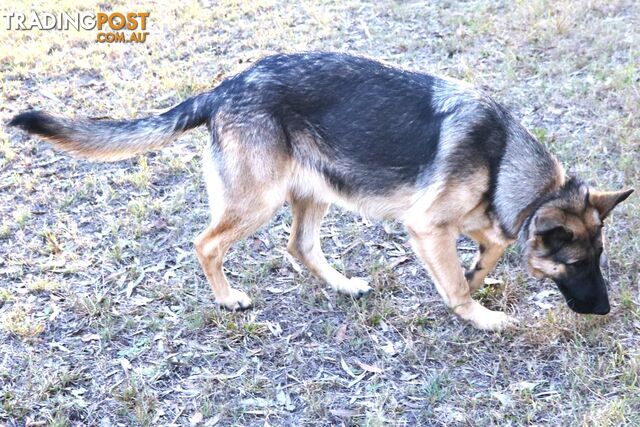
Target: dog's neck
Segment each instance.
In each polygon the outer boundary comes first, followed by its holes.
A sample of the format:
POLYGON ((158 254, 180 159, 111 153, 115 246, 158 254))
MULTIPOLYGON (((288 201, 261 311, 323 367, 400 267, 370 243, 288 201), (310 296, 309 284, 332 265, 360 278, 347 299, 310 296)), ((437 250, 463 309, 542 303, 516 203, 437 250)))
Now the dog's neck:
POLYGON ((533 203, 531 207, 527 209, 523 212, 524 219, 518 232, 518 240, 520 245, 523 245, 531 236, 531 230, 530 228, 534 218, 539 209, 549 201, 554 199, 558 189, 563 187, 565 185, 565 181, 558 187, 552 188, 550 191, 542 193, 533 203))
POLYGON ((493 203, 494 212, 504 234, 511 239, 515 239, 527 232, 528 224, 538 208, 559 189, 565 184, 566 179, 563 167, 553 155, 518 123, 512 123, 509 132, 509 140, 500 167, 493 203))

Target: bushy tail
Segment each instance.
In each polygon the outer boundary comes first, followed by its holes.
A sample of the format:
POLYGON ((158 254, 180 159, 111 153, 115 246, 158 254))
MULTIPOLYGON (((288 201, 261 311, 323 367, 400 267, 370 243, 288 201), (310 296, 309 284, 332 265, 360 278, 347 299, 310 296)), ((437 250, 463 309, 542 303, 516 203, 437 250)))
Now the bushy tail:
POLYGON ((30 133, 42 136, 64 151, 76 156, 92 159, 115 161, 166 146, 184 132, 206 123, 211 118, 217 103, 215 90, 190 98, 168 111, 159 115, 128 121, 120 121, 85 119, 70 119, 51 115, 38 111, 28 111, 17 115, 9 122, 9 126, 17 126, 30 133))

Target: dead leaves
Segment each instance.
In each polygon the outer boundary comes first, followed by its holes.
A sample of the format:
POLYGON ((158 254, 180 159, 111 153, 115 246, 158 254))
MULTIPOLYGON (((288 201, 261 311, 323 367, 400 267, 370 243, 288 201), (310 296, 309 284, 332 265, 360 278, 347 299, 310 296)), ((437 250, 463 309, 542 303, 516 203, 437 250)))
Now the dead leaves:
POLYGON ((382 368, 364 363, 356 359, 355 362, 360 368, 363 371, 359 373, 354 372, 353 368, 341 357, 340 362, 341 368, 353 379, 347 384, 347 388, 351 388, 357 384, 365 379, 369 373, 377 374, 381 374, 385 371, 382 368))
POLYGON ((126 289, 126 294, 129 299, 132 296, 134 289, 141 283, 145 276, 145 272, 143 269, 142 271, 136 280, 128 283, 126 289))
POLYGON ((269 408, 281 407, 289 411, 294 411, 296 407, 293 403, 292 399, 289 393, 282 389, 281 389, 276 393, 275 400, 262 397, 253 397, 244 399, 240 401, 240 405, 245 408, 244 412, 252 414, 262 414, 269 410, 269 408))
POLYGON ((226 381, 232 379, 237 378, 241 376, 247 371, 248 367, 246 366, 247 365, 243 366, 235 372, 230 374, 216 374, 209 377, 212 380, 222 381, 226 381))

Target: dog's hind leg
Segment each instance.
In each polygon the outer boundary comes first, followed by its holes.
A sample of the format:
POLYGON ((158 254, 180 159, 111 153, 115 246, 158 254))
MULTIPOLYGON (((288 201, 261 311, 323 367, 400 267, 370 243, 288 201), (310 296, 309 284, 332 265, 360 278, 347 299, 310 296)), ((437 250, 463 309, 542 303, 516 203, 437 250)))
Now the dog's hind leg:
POLYGON ((213 223, 196 237, 194 241, 197 256, 207 279, 212 289, 217 303, 230 310, 241 310, 250 307, 252 301, 244 292, 231 288, 223 271, 223 260, 226 253, 233 243, 247 237, 253 233, 273 216, 276 207, 256 204, 255 202, 245 202, 247 207, 252 210, 251 214, 244 209, 236 209, 240 206, 228 207, 217 222, 213 223))
POLYGON ((461 318, 471 322, 476 328, 488 330, 501 330, 514 321, 503 312, 489 310, 471 298, 469 286, 457 256, 456 243, 457 233, 455 229, 445 226, 424 227, 414 228, 407 224, 408 231, 411 237, 411 243, 417 255, 421 259, 432 278, 438 291, 450 309, 461 318))
POLYGON ((356 278, 348 278, 330 266, 321 248, 320 235, 320 224, 329 206, 325 203, 320 203, 310 199, 293 199, 292 203, 293 221, 287 251, 304 263, 315 276, 329 284, 336 291, 356 297, 360 297, 369 293, 371 289, 364 280, 356 278))
POLYGON ((197 256, 202 268, 214 294, 215 300, 218 304, 232 311, 245 309, 251 307, 251 300, 246 293, 235 289, 231 288, 223 271, 223 260, 227 251, 233 242, 240 239, 243 235, 238 230, 238 223, 230 218, 224 218, 220 223, 216 224, 212 223, 208 228, 198 235, 194 241, 197 256))
POLYGON ((246 238, 271 219, 277 209, 284 204, 286 193, 287 160, 281 156, 270 152, 266 149, 249 145, 245 148, 230 138, 225 143, 226 153, 214 155, 205 149, 203 170, 207 187, 212 220, 209 226, 193 240, 197 256, 212 289, 217 303, 230 310, 239 310, 248 308, 251 304, 251 300, 244 292, 231 288, 223 271, 223 258, 233 242, 246 238))

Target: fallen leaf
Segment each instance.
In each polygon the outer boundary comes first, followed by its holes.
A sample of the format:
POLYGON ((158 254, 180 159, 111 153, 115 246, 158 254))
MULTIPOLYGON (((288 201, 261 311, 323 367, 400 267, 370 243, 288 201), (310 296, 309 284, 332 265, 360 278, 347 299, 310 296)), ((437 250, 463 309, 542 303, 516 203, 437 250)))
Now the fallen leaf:
POLYGON ((387 354, 391 356, 395 355, 397 352, 391 342, 389 342, 385 345, 381 346, 382 350, 387 354))
POLYGON ((543 381, 532 382, 528 381, 522 381, 512 385, 512 389, 522 392, 522 391, 529 392, 533 392, 535 388, 545 382, 543 381))
POLYGON ((347 374, 353 378, 356 378, 357 376, 352 370, 348 364, 347 364, 343 358, 342 357, 340 363, 342 368, 347 374))
POLYGON ((401 256, 397 258, 394 261, 389 264, 388 268, 391 270, 398 266, 399 265, 408 261, 410 257, 406 256, 401 256))
POLYGON ((277 401, 280 405, 285 407, 288 411, 293 411, 296 407, 293 405, 289 394, 288 394, 282 390, 280 390, 277 394, 276 399, 277 401))
POLYGON ((339 343, 343 342, 346 338, 347 332, 347 325, 348 324, 344 323, 337 329, 335 336, 335 340, 338 344, 339 343))
POLYGON ((60 310, 57 304, 54 303, 56 302, 51 302, 50 307, 51 305, 51 312, 49 315, 49 321, 52 321, 56 319, 60 312, 60 310))
POLYGON ((136 306, 145 306, 154 300, 150 298, 142 296, 137 296, 133 298, 132 297, 131 303, 136 306))
POLYGON ((543 310, 548 310, 554 307, 554 305, 550 303, 542 302, 538 301, 534 301, 534 304, 543 310))
POLYGON ((143 270, 139 277, 133 282, 129 282, 127 285, 126 293, 127 297, 131 297, 135 288, 141 283, 145 276, 145 274, 144 270, 143 270))
POLYGON ((291 265, 294 270, 295 271, 300 274, 304 273, 303 272, 303 269, 292 255, 287 252, 286 251, 285 256, 291 265))
POLYGON ((494 392, 492 392, 491 395, 500 402, 503 406, 507 407, 511 407, 513 405, 513 401, 510 396, 504 393, 494 392))
POLYGON ((268 328, 275 337, 280 336, 282 332, 282 329, 279 323, 275 322, 266 322, 266 324, 268 328))
POLYGON ((166 262, 163 260, 160 261, 160 262, 155 265, 145 267, 144 271, 147 272, 157 272, 165 269, 166 267, 166 262))
POLYGON ((538 300, 540 301, 548 297, 559 294, 558 293, 558 291, 550 289, 548 290, 544 290, 537 293, 528 298, 529 301, 534 300, 538 300))
POLYGON ((247 366, 244 366, 237 371, 231 374, 219 374, 213 375, 209 378, 221 381, 236 378, 241 376, 248 369, 247 366))
POLYGON ((338 408, 336 409, 330 409, 329 412, 333 415, 337 417, 352 417, 358 414, 354 411, 349 409, 344 409, 338 408))
POLYGON ((365 371, 348 384, 348 388, 351 388, 358 383, 364 379, 368 373, 365 371))
POLYGON ((384 371, 383 369, 375 366, 363 363, 359 361, 357 361, 358 366, 365 371, 373 373, 383 373, 384 371))
POLYGON ((275 406, 273 401, 263 398, 247 398, 249 399, 245 399, 240 402, 242 406, 247 406, 264 408, 268 407, 275 406))
POLYGON ((71 392, 72 395, 77 396, 84 395, 82 394, 86 393, 87 389, 83 388, 84 387, 80 387, 76 389, 73 389, 71 392))
POLYGON ((291 292, 296 289, 300 287, 300 284, 294 286, 287 289, 283 289, 278 287, 267 287, 266 290, 272 293, 277 294, 285 294, 291 292))
POLYGON ((81 340, 84 342, 95 341, 99 341, 100 339, 100 335, 96 334, 87 333, 81 337, 81 340))
POLYGON ((200 412, 195 412, 189 419, 191 425, 194 426, 200 424, 203 420, 203 414, 200 412))
POLYGON ((410 381, 419 377, 419 375, 417 374, 412 374, 408 372, 404 371, 403 371, 401 376, 400 377, 400 381, 410 381))

